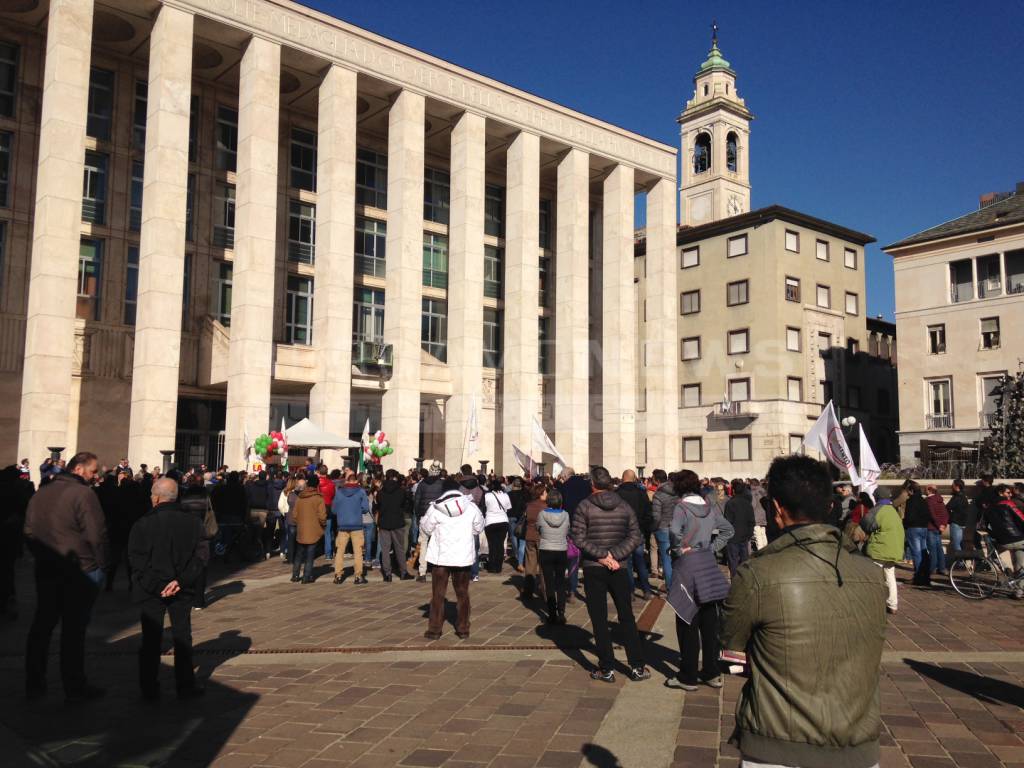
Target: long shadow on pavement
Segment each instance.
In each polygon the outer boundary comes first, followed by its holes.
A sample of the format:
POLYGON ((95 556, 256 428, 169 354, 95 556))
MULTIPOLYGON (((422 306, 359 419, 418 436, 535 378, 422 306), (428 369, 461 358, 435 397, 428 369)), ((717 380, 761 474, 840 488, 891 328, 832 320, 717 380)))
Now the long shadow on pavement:
POLYGON ((990 704, 1005 704, 1017 707, 1024 707, 1024 689, 1020 686, 997 679, 976 674, 965 670, 931 664, 910 659, 904 659, 904 663, 917 673, 937 682, 941 686, 958 691, 990 704))

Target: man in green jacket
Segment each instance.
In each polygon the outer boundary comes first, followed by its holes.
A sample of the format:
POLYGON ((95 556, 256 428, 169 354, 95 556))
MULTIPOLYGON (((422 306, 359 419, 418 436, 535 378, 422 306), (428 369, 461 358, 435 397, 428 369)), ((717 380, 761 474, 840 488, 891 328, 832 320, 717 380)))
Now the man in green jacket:
POLYGON ((750 676, 741 693, 736 709, 736 729, 731 740, 741 750, 744 766, 796 766, 800 768, 871 768, 878 765, 880 721, 879 674, 886 622, 884 578, 868 559, 850 554, 843 548, 839 530, 825 523, 831 507, 831 479, 826 466, 805 456, 794 455, 775 459, 768 473, 768 493, 780 535, 738 569, 724 606, 721 642, 725 651, 746 653, 750 676))
POLYGON ((878 500, 871 513, 867 513, 868 526, 862 520, 862 526, 872 529, 866 531, 869 535, 865 550, 868 557, 883 569, 888 591, 886 606, 889 613, 896 614, 898 607, 897 583, 894 566, 902 560, 904 552, 904 541, 905 533, 902 520, 890 499, 886 497, 878 500))

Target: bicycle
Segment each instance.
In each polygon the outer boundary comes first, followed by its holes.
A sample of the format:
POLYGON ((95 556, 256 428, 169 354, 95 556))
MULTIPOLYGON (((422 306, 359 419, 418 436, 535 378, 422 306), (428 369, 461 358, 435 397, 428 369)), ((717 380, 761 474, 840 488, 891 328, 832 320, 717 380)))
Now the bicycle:
POLYGON ((980 550, 967 552, 963 551, 952 553, 954 559, 949 570, 950 583, 958 594, 968 599, 977 600, 989 598, 997 592, 1019 598, 1024 594, 1024 572, 1014 574, 1012 570, 1008 572, 999 556, 998 548, 986 533, 978 531, 980 550))

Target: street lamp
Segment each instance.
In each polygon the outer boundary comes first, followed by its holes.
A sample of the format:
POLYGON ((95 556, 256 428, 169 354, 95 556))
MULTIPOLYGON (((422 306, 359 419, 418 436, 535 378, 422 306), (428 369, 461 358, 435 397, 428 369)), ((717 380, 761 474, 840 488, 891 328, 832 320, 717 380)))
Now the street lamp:
POLYGON ((160 450, 162 457, 162 470, 163 474, 167 474, 170 470, 172 466, 172 459, 174 455, 174 450, 160 450))
POLYGON ((480 474, 486 476, 487 474, 487 465, 489 464, 489 460, 479 460, 479 468, 480 474))
POLYGON ((55 463, 60 460, 60 456, 63 451, 66 447, 47 447, 47 450, 50 451, 50 456, 51 460, 55 463))

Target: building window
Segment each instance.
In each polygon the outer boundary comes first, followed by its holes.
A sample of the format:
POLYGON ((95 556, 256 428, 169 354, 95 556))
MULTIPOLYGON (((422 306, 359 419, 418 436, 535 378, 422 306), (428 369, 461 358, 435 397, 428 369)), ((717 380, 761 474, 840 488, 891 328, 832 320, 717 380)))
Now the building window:
POLYGON ((485 195, 484 228, 485 234, 497 237, 504 237, 505 192, 504 188, 495 186, 487 186, 485 195))
POLYGON ((357 274, 367 275, 384 278, 386 273, 386 222, 368 218, 358 217, 356 223, 355 249, 356 269, 357 274))
POLYGON ((699 247, 684 248, 681 253, 681 268, 686 269, 699 266, 700 262, 700 256, 699 247))
POLYGON ((800 280, 797 278, 787 276, 785 279, 785 300, 798 303, 801 301, 800 280))
POLYGON ((139 247, 135 245, 128 245, 123 316, 123 324, 135 326, 136 322, 139 264, 139 247))
POLYGON ((727 253, 728 258, 731 258, 748 254, 748 243, 747 234, 729 238, 728 242, 727 253))
POLYGON ((818 284, 817 286, 816 301, 818 307, 829 309, 831 308, 831 302, 830 287, 818 284))
POLYGON ((978 283, 978 298, 991 298, 1002 294, 1001 261, 999 254, 992 254, 976 258, 976 264, 978 283))
POLYGON ((98 320, 100 312, 100 292, 102 268, 102 257, 103 241, 83 238, 80 243, 80 253, 78 270, 76 315, 79 319, 92 320, 98 320))
POLYGON ((849 386, 847 392, 847 407, 854 409, 861 409, 861 389, 857 386, 849 386))
POLYGON ((681 315, 688 315, 700 312, 701 306, 701 297, 700 290, 683 292, 680 296, 681 315))
POLYGON ((546 317, 538 317, 538 333, 539 347, 538 369, 541 374, 551 374, 550 363, 552 357, 551 348, 553 344, 550 331, 550 318, 546 317))
POLYGON ((694 144, 693 165, 694 174, 700 174, 709 171, 711 167, 711 140, 709 135, 705 133, 701 133, 697 137, 694 144))
POLYGON ((502 298, 503 253, 503 249, 489 245, 484 245, 484 296, 490 298, 502 298))
POLYGON ((787 377, 787 400, 794 402, 803 402, 803 379, 796 377, 787 377))
POLYGON ((132 173, 130 191, 129 228, 130 231, 138 232, 141 228, 142 204, 144 177, 144 169, 143 162, 139 161, 132 161, 132 173))
POLYGON ((290 141, 290 183, 292 187, 312 192, 316 192, 317 140, 316 132, 297 127, 292 127, 290 141))
POLYGON ((728 354, 732 355, 739 354, 745 354, 749 352, 749 329, 741 329, 729 332, 727 337, 728 349, 728 354))
POLYGON ((700 358, 700 337, 690 337, 681 339, 681 357, 683 361, 695 360, 700 358))
POLYGON ((430 221, 441 224, 449 224, 450 192, 450 177, 448 173, 442 170, 426 167, 424 177, 424 219, 430 221))
POLYGON ((194 238, 193 217, 196 183, 196 175, 192 173, 187 174, 186 193, 186 208, 185 231, 186 241, 192 242, 194 238))
POLYGON ((681 407, 697 407, 701 405, 701 384, 688 384, 681 387, 681 407))
POLYGON ((356 165, 356 200, 358 204, 377 208, 382 210, 387 208, 387 156, 370 150, 358 149, 356 165))
POLYGON ((695 463, 703 462, 702 453, 702 437, 684 437, 682 440, 682 458, 684 462, 695 463))
POLYGON ((189 310, 191 298, 191 285, 192 257, 192 253, 185 253, 183 261, 183 279, 182 302, 182 310, 181 327, 183 332, 189 331, 189 310))
POLYGON ((114 94, 114 72, 94 67, 90 71, 89 90, 88 94, 87 135, 99 140, 110 140, 114 94))
POLYGON ((0 42, 0 116, 13 118, 15 114, 15 94, 17 82, 17 68, 19 52, 18 46, 12 43, 0 42))
POLYGON ((801 332, 799 328, 793 327, 786 327, 786 347, 788 351, 801 352, 801 332))
POLYGON ((803 436, 799 434, 789 434, 789 450, 790 454, 804 454, 803 443, 803 436))
POLYGON ((830 261, 829 242, 821 240, 816 240, 816 259, 823 261, 830 261))
POLYGON ((10 168, 12 136, 11 132, 0 132, 0 207, 7 207, 9 204, 8 198, 9 192, 10 168))
POLYGON ((963 259, 949 263, 951 302, 955 303, 973 300, 973 271, 971 259, 963 259))
POLYGON ((733 403, 738 402, 750 401, 750 378, 730 379, 727 384, 727 392, 728 400, 733 403))
POLYGON ((983 318, 981 321, 981 348, 987 350, 998 349, 1000 346, 1000 324, 998 316, 993 318, 983 318))
POLYGON ((146 127, 148 102, 147 96, 148 92, 148 83, 144 80, 136 80, 135 85, 133 115, 133 134, 132 143, 135 148, 140 149, 144 149, 145 145, 146 127))
POLYGON ((552 298, 551 259, 548 257, 539 257, 539 295, 538 299, 540 307, 549 307, 552 298))
POLYGON ((821 387, 822 397, 821 404, 826 404, 833 399, 833 386, 831 381, 827 380, 822 380, 819 382, 821 387))
POLYGON ((385 293, 382 289, 356 288, 353 318, 354 324, 353 334, 356 341, 363 342, 383 343, 384 334, 385 293))
POLYGON ((215 144, 216 150, 216 168, 219 170, 233 172, 237 169, 238 113, 236 109, 220 105, 217 107, 215 144))
POLYGON ((443 300, 430 298, 422 298, 421 331, 421 347, 431 355, 441 362, 446 362, 447 326, 447 302, 443 300))
POLYGON ((101 225, 105 223, 105 208, 107 180, 107 169, 108 159, 106 155, 87 151, 85 157, 83 184, 82 221, 101 225))
POLYGON ((501 345, 502 321, 501 312, 492 308, 484 307, 483 312, 483 359, 482 363, 483 367, 501 368, 501 345))
POLYGON ((981 378, 982 409, 981 414, 981 428, 988 428, 992 426, 998 413, 998 401, 1000 397, 1000 389, 1003 383, 1005 374, 1001 374, 997 376, 987 376, 981 378))
POLYGON ((942 354, 946 352, 946 341, 945 324, 939 324, 928 326, 928 349, 930 354, 942 354))
POLYGON ((727 134, 726 145, 726 160, 727 170, 735 173, 738 169, 738 144, 736 132, 731 132, 727 134))
POLYGON ((214 246, 229 249, 234 249, 235 203, 235 189, 234 185, 223 183, 218 183, 215 188, 214 203, 214 219, 213 242, 214 246))
POLYGON ((232 262, 220 261, 218 267, 215 290, 214 314, 217 320, 225 327, 230 327, 231 323, 232 294, 233 280, 233 266, 232 262))
POLYGON ((800 237, 799 233, 791 230, 785 230, 785 250, 793 252, 800 252, 800 237))
POLYGON ((538 237, 539 247, 546 249, 550 249, 551 218, 551 200, 545 199, 541 199, 539 205, 539 228, 538 237))
POLYGON ((289 200, 288 259, 293 262, 308 264, 313 264, 315 257, 316 215, 316 209, 314 205, 296 200, 289 200))
POLYGON ((930 429, 947 428, 953 428, 951 401, 951 379, 946 379, 927 381, 929 393, 929 409, 926 427, 930 429))
POLYGON ((855 293, 847 292, 845 295, 845 310, 848 315, 859 315, 859 306, 858 295, 855 293))
POLYGON ((294 275, 289 275, 287 281, 286 311, 285 326, 285 338, 287 344, 311 345, 312 339, 313 279, 294 275))
POLYGON ((446 236, 425 232, 423 247, 423 271, 422 282, 424 286, 444 289, 447 288, 448 278, 448 242, 446 236))
POLYGON ((742 280, 733 282, 727 284, 727 306, 735 306, 745 304, 749 302, 749 280, 742 280))
POLYGON ((729 441, 730 455, 730 460, 735 462, 746 461, 750 461, 752 456, 751 445, 751 435, 730 435, 729 441))
POLYGON ((198 144, 198 135, 201 118, 201 97, 197 94, 192 94, 190 101, 189 130, 188 160, 191 164, 197 162, 198 144))
POLYGON ((855 338, 851 337, 847 339, 847 344, 846 348, 849 355, 854 356, 859 353, 859 341, 855 338))
POLYGON ((846 268, 852 269, 856 270, 858 265, 858 259, 856 250, 849 248, 844 248, 844 263, 846 268))

